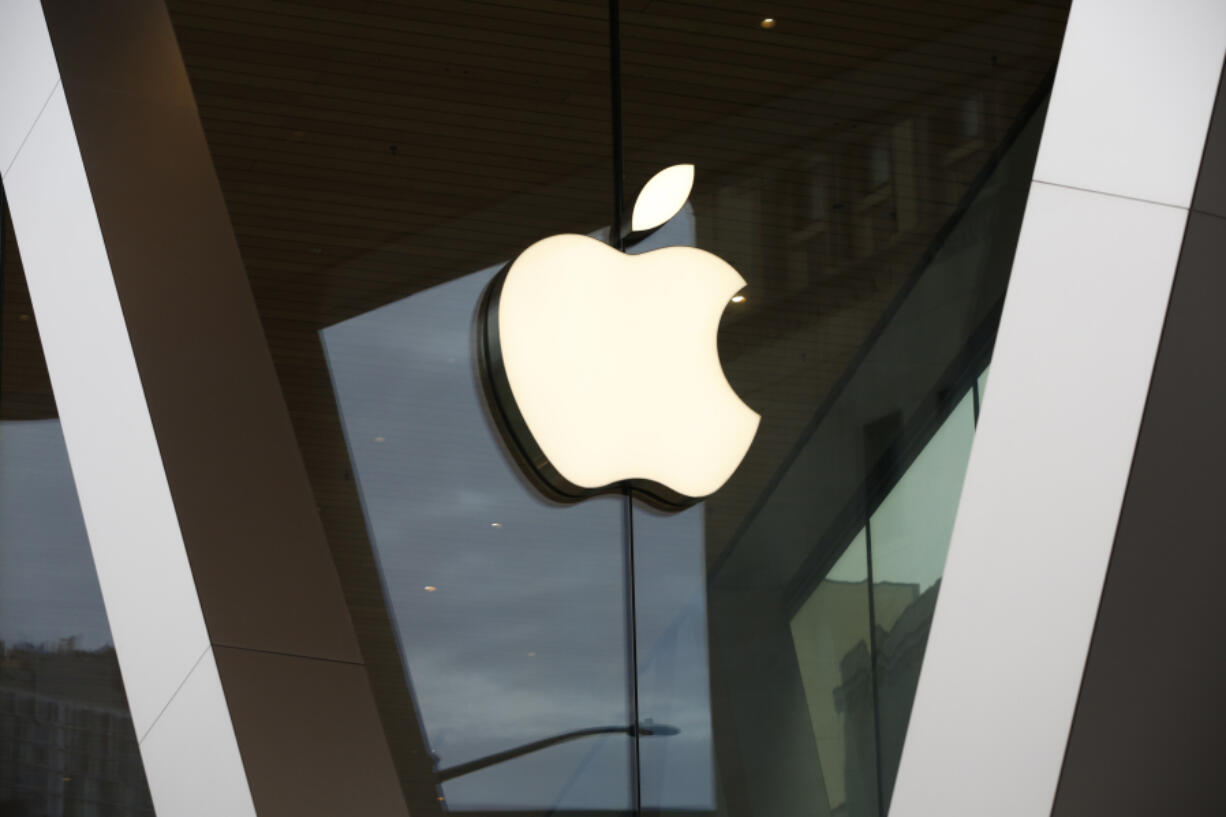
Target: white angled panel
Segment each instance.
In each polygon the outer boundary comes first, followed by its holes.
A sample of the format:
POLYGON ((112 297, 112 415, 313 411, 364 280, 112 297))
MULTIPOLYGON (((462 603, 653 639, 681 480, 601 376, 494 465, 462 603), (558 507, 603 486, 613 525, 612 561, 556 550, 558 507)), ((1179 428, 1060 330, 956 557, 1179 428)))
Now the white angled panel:
MULTIPOLYGON (((55 91, 4 181, 19 246, 99 580, 137 734, 142 736, 209 644, 201 610, 77 143, 62 89, 55 91)), ((214 716, 227 717, 223 707, 214 716)))
POLYGON ((1070 14, 1034 179, 1186 207, 1190 205, 1226 48, 1226 2, 1222 0, 1074 0, 1070 14))
POLYGON ((141 753, 155 809, 160 817, 254 817, 255 810, 229 717, 217 717, 217 713, 226 711, 226 704, 213 651, 210 647, 142 742, 141 753))
POLYGON ((41 110, 59 81, 58 71, 40 0, 2 0, 0 12, 0 174, 7 171, 41 110))
POLYGON ((1182 209, 1037 183, 1032 186, 993 360, 991 388, 980 417, 890 813, 894 817, 1040 817, 1050 812, 1118 518, 1186 220, 1182 209))

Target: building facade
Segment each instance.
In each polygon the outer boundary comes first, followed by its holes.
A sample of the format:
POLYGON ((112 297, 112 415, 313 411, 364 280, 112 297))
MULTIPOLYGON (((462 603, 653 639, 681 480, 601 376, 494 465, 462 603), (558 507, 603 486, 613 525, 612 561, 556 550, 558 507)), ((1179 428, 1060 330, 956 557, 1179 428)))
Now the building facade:
MULTIPOLYGON (((1213 310, 1221 300, 1226 138, 1219 84, 1226 52, 1226 6, 1216 0, 1004 0, 740 3, 669 0, 131 0, 6 0, 0 9, 0 155, 5 201, 0 320, 0 815, 363 815, 676 813, 768 817, 1222 813, 1219 572, 1226 337, 1213 310), (536 416, 490 362, 500 287, 537 241, 568 233, 625 276, 621 314, 568 289, 534 314, 571 368, 536 416), (710 433, 698 454, 729 457, 719 400, 685 392, 703 355, 761 420, 732 477, 706 497, 656 492, 658 467, 686 434, 710 433), (629 270, 726 262, 746 283, 708 324, 706 347, 669 334, 692 305, 629 270), (608 459, 640 444, 653 464, 570 497, 547 433, 564 426, 608 459), (694 179, 656 224, 631 215, 658 171, 691 164, 694 179), (619 410, 568 415, 569 396, 596 394, 619 410), (603 331, 614 353, 597 365, 575 338, 603 331)), ((579 281, 605 262, 573 257, 558 263, 579 281)))

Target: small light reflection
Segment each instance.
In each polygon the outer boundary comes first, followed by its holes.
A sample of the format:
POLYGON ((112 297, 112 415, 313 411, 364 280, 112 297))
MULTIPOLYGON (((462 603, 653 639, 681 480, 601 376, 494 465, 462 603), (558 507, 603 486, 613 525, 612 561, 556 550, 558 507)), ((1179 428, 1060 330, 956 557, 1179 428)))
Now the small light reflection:
POLYGON ((428 585, 423 588, 427 592, 434 592, 438 589, 436 586, 428 585))
POLYGON ((500 528, 502 527, 502 523, 498 522, 492 522, 490 527, 496 528, 500 528))
POLYGON ((731 300, 732 303, 738 303, 736 304, 742 303, 746 301, 746 296, 739 294, 732 297, 731 300))
POLYGON ((766 29, 773 29, 776 25, 776 19, 768 17, 763 19, 760 23, 761 28, 766 29))
POLYGON ((386 438, 382 436, 378 436, 374 437, 374 442, 378 443, 382 443, 386 441, 386 438))

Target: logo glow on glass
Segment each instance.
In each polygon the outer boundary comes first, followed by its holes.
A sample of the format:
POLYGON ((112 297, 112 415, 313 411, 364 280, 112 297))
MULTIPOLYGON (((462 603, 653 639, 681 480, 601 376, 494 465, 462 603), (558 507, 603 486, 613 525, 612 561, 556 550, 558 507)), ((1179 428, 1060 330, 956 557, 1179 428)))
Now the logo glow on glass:
MULTIPOLYGON (((667 505, 684 506, 716 492, 739 466, 757 431, 761 417, 740 400, 727 381, 719 360, 716 335, 726 304, 747 284, 734 268, 715 255, 693 247, 668 247, 630 256, 586 235, 562 234, 542 239, 526 249, 492 280, 479 311, 479 346, 488 395, 500 426, 537 481, 562 498, 577 499, 628 485, 667 505)), ((679 213, 691 191, 694 166, 678 165, 662 170, 645 185, 634 206, 628 244, 640 240, 679 213)))

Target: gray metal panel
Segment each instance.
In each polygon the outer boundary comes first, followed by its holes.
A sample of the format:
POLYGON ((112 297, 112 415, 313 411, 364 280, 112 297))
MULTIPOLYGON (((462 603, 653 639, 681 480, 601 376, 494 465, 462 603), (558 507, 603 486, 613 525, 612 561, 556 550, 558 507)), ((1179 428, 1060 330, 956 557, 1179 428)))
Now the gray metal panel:
POLYGON ((1043 140, 1034 173, 1035 180, 1152 201, 1187 208, 1191 202, 1226 44, 1226 5, 1217 0, 1073 0, 1043 140))
POLYGON ((1226 569, 1226 431, 1226 326, 1221 313, 1226 300, 1226 220, 1192 212, 1188 224, 1076 712, 1053 813, 1057 817, 1077 815, 1226 814, 1222 769, 1226 756, 1226 708, 1222 702, 1226 672, 1226 608, 1221 591, 1226 569))

